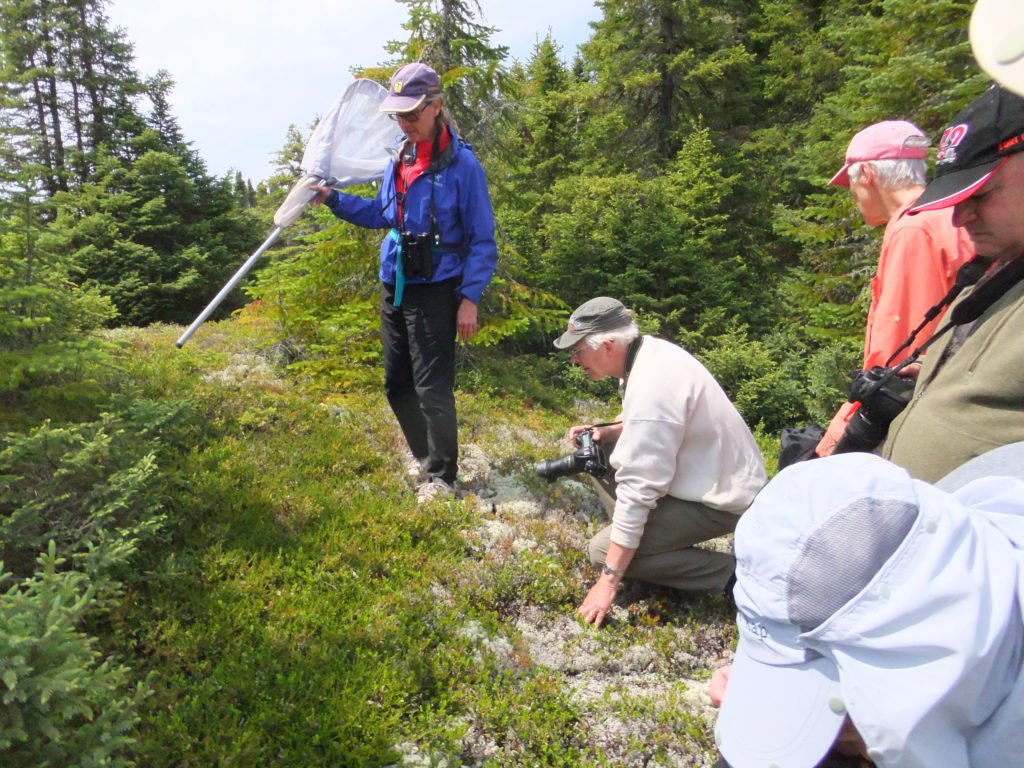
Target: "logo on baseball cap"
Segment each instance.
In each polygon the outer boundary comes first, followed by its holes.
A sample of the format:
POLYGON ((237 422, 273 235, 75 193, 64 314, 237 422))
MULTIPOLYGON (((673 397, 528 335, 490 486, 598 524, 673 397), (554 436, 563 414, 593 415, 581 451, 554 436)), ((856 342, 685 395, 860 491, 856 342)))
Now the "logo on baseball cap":
POLYGON ((944 131, 938 149, 935 178, 909 210, 909 214, 955 206, 972 195, 984 185, 1005 161, 1009 155, 1024 149, 1024 98, 998 86, 993 86, 963 109, 944 131))

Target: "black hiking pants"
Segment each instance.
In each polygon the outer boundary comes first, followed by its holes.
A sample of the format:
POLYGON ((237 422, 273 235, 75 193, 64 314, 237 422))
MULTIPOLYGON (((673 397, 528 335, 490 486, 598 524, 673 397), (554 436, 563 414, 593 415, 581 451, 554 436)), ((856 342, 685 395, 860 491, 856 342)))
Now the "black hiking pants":
POLYGON ((430 478, 439 478, 450 484, 456 480, 458 452, 457 421, 454 392, 455 365, 456 316, 460 298, 456 291, 461 280, 457 277, 431 284, 405 284, 401 307, 394 307, 395 285, 382 284, 380 308, 386 395, 414 457, 428 459, 427 472, 430 478))

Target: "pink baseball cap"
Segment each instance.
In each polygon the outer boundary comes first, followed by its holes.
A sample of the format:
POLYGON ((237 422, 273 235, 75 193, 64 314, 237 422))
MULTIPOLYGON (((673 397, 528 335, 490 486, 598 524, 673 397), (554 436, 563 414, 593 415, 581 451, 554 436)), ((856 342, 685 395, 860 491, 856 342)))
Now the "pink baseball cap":
POLYGON ((886 159, 925 159, 928 154, 928 139, 920 128, 907 121, 884 121, 869 126, 855 135, 848 146, 844 165, 829 182, 829 185, 849 187, 849 169, 854 163, 886 159))

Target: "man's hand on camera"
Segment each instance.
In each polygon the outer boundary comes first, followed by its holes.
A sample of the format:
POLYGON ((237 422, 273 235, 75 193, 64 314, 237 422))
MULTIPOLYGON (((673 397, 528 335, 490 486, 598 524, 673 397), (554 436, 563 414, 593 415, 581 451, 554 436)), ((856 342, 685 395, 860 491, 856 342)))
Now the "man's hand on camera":
POLYGON ((592 429, 592 425, 578 425, 571 427, 567 433, 567 441, 575 447, 578 447, 577 439, 580 433, 592 429))
POLYGON ((599 427, 594 427, 591 425, 578 425, 571 427, 567 434, 568 441, 578 448, 577 438, 580 433, 587 430, 592 430, 592 437, 595 442, 602 443, 610 452, 610 448, 617 441, 622 431, 622 426, 621 422, 617 422, 599 427))
POLYGON ((922 366, 920 363, 913 363, 900 370, 899 375, 912 379, 916 381, 920 373, 922 366))
POLYGON ((623 427, 621 420, 617 420, 616 423, 609 424, 595 429, 593 436, 594 440, 601 443, 610 451, 621 435, 623 427))

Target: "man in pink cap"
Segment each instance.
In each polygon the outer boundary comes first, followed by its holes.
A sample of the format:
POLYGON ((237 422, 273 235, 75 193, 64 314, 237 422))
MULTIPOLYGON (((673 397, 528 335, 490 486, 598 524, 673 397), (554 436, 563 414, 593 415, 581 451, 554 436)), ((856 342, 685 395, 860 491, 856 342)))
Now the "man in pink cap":
MULTIPOLYGON (((884 121, 869 126, 854 136, 847 150, 845 163, 828 184, 848 187, 865 223, 872 227, 885 226, 877 272, 872 281, 872 298, 867 319, 863 364, 865 370, 878 366, 894 365, 902 361, 889 359, 923 320, 927 311, 943 298, 953 284, 957 269, 974 254, 969 235, 953 226, 951 211, 943 210, 912 218, 903 215, 926 188, 928 140, 920 129, 907 121, 884 121)), ((859 404, 847 402, 837 412, 815 450, 820 457, 831 454, 859 404)), ((939 321, 937 316, 918 333, 915 347, 933 335, 939 321)))

